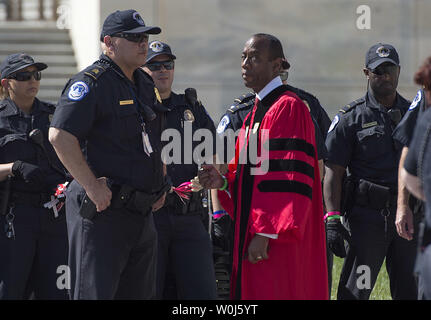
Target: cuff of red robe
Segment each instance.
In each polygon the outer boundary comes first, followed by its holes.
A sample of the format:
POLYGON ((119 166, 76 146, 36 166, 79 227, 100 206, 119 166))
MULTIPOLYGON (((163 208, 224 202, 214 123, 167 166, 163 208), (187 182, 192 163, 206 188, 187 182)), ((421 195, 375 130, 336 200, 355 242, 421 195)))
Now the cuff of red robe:
POLYGON ((278 239, 278 234, 272 234, 260 233, 256 233, 256 234, 267 237, 273 239, 278 239))

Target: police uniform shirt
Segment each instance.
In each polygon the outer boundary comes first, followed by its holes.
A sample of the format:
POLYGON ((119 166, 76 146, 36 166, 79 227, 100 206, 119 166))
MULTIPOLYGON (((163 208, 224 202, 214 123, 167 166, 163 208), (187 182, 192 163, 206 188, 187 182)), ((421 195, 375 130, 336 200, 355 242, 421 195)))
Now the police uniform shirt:
POLYGON ((395 140, 400 148, 405 147, 403 146, 409 147, 412 140, 414 129, 419 115, 419 119, 427 106, 425 99, 425 95, 422 89, 417 92, 415 97, 408 110, 400 122, 395 129, 393 135, 394 140, 395 140))
POLYGON ((44 174, 44 179, 45 183, 43 185, 35 184, 30 182, 26 183, 21 179, 14 179, 12 183, 12 188, 17 191, 28 192, 52 192, 58 184, 65 182, 65 177, 60 174, 49 165, 49 161, 44 150, 29 138, 29 133, 34 129, 38 129, 42 131, 44 147, 54 165, 59 168, 63 168, 57 157, 55 152, 48 140, 48 133, 50 118, 55 109, 54 105, 35 99, 31 110, 31 114, 27 115, 17 107, 10 97, 0 101, 0 163, 11 163, 18 160, 39 166, 44 174))
MULTIPOLYGON (((329 117, 316 97, 306 91, 287 85, 286 86, 290 92, 294 92, 304 103, 310 112, 315 128, 315 135, 318 159, 327 159, 327 150, 325 144, 326 134, 331 122, 329 117)), ((221 118, 217 128, 217 133, 220 135, 224 134, 229 128, 234 132, 240 129, 246 117, 254 107, 255 97, 255 93, 250 92, 235 99, 233 104, 221 118)), ((229 143, 229 145, 235 145, 232 142, 232 137, 226 136, 225 146, 229 143)), ((226 151, 224 155, 219 155, 224 158, 225 163, 231 160, 227 158, 226 151)))
POLYGON ((158 115, 156 119, 151 121, 145 120, 143 110, 146 106, 153 110, 156 100, 153 81, 149 75, 139 68, 133 73, 134 83, 129 80, 118 66, 107 56, 101 55, 100 59, 90 66, 73 77, 65 87, 55 112, 51 126, 67 131, 76 137, 85 148, 85 156, 90 167, 97 177, 105 176, 112 179, 115 184, 125 184, 150 193, 161 189, 163 175, 162 171, 163 167, 160 159, 161 143, 162 118, 158 115), (148 135, 153 152, 147 155, 144 148, 143 127, 148 135))
POLYGON ((203 106, 199 103, 194 106, 187 102, 184 94, 177 94, 172 92, 168 99, 163 100, 163 105, 171 110, 167 112, 166 119, 166 129, 174 129, 181 133, 181 163, 167 165, 168 175, 171 177, 173 185, 177 186, 194 178, 197 174, 198 166, 195 160, 201 160, 212 157, 215 152, 217 135, 214 123, 203 106), (212 143, 212 147, 211 154, 208 155, 204 153, 200 155, 202 159, 192 159, 197 156, 193 152, 198 145, 205 143, 203 139, 199 141, 194 141, 193 136, 198 129, 207 129, 211 133, 212 143), (185 128, 188 124, 192 127, 191 136, 185 136, 185 128), (193 154, 185 154, 186 150, 190 150, 193 154), (190 144, 191 148, 186 147, 186 144, 190 144), (185 161, 187 156, 190 161, 185 161))
MULTIPOLYGON (((386 108, 378 103, 371 93, 369 91, 364 97, 353 102, 340 110, 332 122, 327 135, 326 144, 328 151, 328 161, 332 163, 349 169, 354 178, 362 178, 372 182, 393 187, 397 185, 397 176, 399 156, 399 152, 395 148, 392 136, 394 126, 386 108)), ((407 100, 402 97, 397 93, 396 100, 392 109, 398 109, 403 116, 410 104, 407 100)))
POLYGON ((427 226, 431 228, 431 208, 430 204, 431 194, 431 109, 428 109, 419 120, 414 131, 414 133, 404 165, 405 170, 411 174, 420 178, 423 185, 425 197, 427 201, 425 204, 426 209, 425 218, 427 226))

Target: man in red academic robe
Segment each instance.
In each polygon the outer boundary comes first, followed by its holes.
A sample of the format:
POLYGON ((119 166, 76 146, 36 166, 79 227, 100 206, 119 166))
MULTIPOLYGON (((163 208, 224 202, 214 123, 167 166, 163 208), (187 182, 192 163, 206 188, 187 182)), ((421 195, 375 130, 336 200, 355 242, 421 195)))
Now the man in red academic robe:
POLYGON ((288 91, 277 74, 284 59, 282 46, 278 38, 265 34, 256 34, 247 41, 242 56, 242 75, 246 86, 253 89, 257 95, 255 106, 245 120, 236 145, 235 159, 229 164, 229 170, 226 177, 220 175, 214 166, 205 165, 199 175, 200 184, 206 188, 218 188, 220 201, 235 221, 234 257, 231 284, 231 299, 328 299, 325 239, 321 189, 315 143, 314 126, 306 106, 294 93, 288 91))

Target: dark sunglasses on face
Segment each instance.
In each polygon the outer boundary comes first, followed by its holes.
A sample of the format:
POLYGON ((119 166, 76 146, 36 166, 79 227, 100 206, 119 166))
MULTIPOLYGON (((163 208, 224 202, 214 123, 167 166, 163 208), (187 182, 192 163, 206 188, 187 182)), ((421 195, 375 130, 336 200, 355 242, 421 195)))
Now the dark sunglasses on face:
POLYGON ((111 36, 112 37, 116 37, 123 38, 129 41, 137 43, 140 43, 144 41, 148 41, 149 37, 149 35, 144 33, 118 33, 111 36))
POLYGON ((31 79, 33 76, 36 81, 40 81, 41 79, 41 72, 39 71, 26 71, 24 72, 18 72, 8 77, 10 79, 14 79, 18 81, 27 81, 31 79))
POLYGON ((149 70, 153 71, 157 71, 161 70, 162 66, 167 70, 171 70, 174 69, 174 61, 163 61, 159 62, 154 62, 146 64, 146 68, 147 66, 149 70))
POLYGON ((397 67, 396 65, 384 65, 386 66, 381 65, 376 68, 371 70, 370 71, 376 75, 381 76, 385 74, 390 74, 388 75, 394 74, 396 73, 397 67))

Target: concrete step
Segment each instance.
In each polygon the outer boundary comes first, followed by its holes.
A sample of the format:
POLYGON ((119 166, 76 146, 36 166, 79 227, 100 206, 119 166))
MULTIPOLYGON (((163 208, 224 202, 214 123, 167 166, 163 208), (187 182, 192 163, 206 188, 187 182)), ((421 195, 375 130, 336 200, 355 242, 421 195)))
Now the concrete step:
POLYGON ((8 21, 2 20, 4 21, 0 21, 0 29, 3 30, 7 29, 10 30, 58 30, 63 31, 65 30, 57 29, 56 23, 55 21, 45 20, 32 20, 12 21, 8 21))
POLYGON ((39 99, 55 103, 59 100, 61 93, 65 85, 71 76, 78 72, 73 50, 68 30, 58 30, 54 21, 22 21, 20 22, 0 22, 0 61, 3 61, 7 55, 18 52, 25 52, 32 56, 37 61, 45 62, 49 66, 43 73, 38 97, 39 99))
POLYGON ((38 54, 42 55, 51 53, 60 54, 64 54, 73 53, 73 49, 71 44, 19 44, 1 43, 0 41, 0 54, 8 54, 18 52, 26 52, 29 54, 38 55, 38 54))
MULTIPOLYGON (((49 67, 58 66, 76 67, 76 62, 75 58, 73 54, 65 55, 59 55, 55 54, 47 55, 49 54, 44 55, 40 55, 36 54, 31 56, 36 60, 34 61, 38 61, 46 63, 49 67)), ((8 56, 5 54, 0 54, 0 61, 3 61, 8 56)))
POLYGON ((48 32, 36 32, 16 33, 10 32, 0 31, 0 43, 41 43, 70 44, 70 39, 68 33, 48 32))

